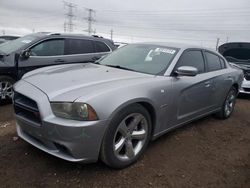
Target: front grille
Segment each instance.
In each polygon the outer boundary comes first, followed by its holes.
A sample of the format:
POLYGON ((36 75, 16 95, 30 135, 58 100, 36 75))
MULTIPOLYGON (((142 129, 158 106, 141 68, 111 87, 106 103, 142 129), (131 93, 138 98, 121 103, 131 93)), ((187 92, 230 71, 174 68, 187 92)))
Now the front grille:
POLYGON ((245 78, 245 79, 249 81, 250 79, 250 75, 246 75, 245 78))
POLYGON ((249 92, 250 92, 250 88, 243 88, 244 91, 249 92))
POLYGON ((25 119, 36 123, 37 124, 41 124, 41 120, 39 110, 36 102, 33 100, 19 93, 14 92, 14 108, 16 115, 20 116, 20 117, 25 119))
POLYGON ((250 70, 246 70, 248 71, 244 71, 244 76, 246 80, 250 80, 250 70))

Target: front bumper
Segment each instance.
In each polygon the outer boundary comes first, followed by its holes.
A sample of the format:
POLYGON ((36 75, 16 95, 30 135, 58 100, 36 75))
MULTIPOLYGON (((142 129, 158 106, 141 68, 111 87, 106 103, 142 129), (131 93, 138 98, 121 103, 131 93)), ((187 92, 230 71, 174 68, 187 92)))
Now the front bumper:
POLYGON ((239 90, 240 93, 246 94, 250 94, 250 81, 245 79, 244 77, 244 80, 243 80, 241 88, 239 90))
POLYGON ((23 117, 16 114, 16 120, 17 132, 19 136, 24 140, 36 147, 50 154, 65 160, 75 162, 93 162, 97 161, 99 156, 99 152, 106 127, 108 124, 108 120, 98 121, 77 121, 60 118, 56 117, 52 112, 50 107, 50 103, 46 95, 41 91, 30 84, 24 81, 19 81, 15 87, 15 91, 37 102, 41 118, 41 123, 40 125, 31 121, 28 119, 23 117))

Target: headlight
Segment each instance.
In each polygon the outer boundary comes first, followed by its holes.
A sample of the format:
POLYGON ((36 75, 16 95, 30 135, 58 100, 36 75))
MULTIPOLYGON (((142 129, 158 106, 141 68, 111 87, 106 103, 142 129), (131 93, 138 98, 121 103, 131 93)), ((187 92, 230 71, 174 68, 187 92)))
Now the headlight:
POLYGON ((51 103, 51 107, 53 112, 55 115, 55 116, 64 118, 76 120, 80 120, 93 121, 98 119, 97 115, 94 109, 89 105, 85 103, 81 103, 75 102, 77 103, 59 102, 54 102, 56 103, 51 103))

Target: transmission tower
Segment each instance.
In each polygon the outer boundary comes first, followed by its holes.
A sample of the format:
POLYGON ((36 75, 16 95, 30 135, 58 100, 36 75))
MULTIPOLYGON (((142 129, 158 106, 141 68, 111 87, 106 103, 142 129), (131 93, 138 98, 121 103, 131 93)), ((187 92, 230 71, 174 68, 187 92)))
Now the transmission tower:
POLYGON ((88 16, 83 19, 86 20, 87 20, 88 24, 88 29, 86 30, 83 31, 87 31, 89 34, 90 35, 94 32, 96 31, 92 29, 92 23, 96 21, 94 18, 95 10, 89 8, 85 8, 86 11, 87 9, 88 15, 88 16))
POLYGON ((113 31, 114 33, 113 29, 111 29, 110 33, 110 37, 112 41, 113 39, 113 31))
POLYGON ((73 29, 74 25, 73 21, 75 18, 76 17, 74 13, 76 11, 77 5, 74 4, 70 2, 63 1, 64 5, 64 9, 66 9, 65 17, 64 28, 64 32, 73 32, 73 29))

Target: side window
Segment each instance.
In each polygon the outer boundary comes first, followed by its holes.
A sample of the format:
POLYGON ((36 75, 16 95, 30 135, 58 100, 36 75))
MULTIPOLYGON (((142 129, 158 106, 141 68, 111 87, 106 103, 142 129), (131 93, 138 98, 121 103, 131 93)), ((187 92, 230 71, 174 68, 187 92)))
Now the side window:
POLYGON ((94 41, 96 52, 109 52, 110 50, 108 46, 104 43, 99 41, 94 41))
POLYGON ((214 54, 209 52, 205 52, 206 57, 207 61, 208 72, 213 71, 219 70, 222 69, 221 64, 221 62, 219 56, 218 56, 214 54))
POLYGON ((64 55, 64 39, 51 39, 53 40, 48 40, 40 43, 30 49, 32 57, 33 56, 55 56, 64 55))
POLYGON ((224 59, 220 58, 221 65, 222 69, 225 68, 226 68, 225 62, 224 59))
POLYGON ((205 70, 205 66, 203 56, 201 51, 199 50, 190 50, 192 51, 187 51, 183 53, 180 59, 177 64, 177 66, 176 68, 183 66, 192 66, 198 69, 198 73, 203 73, 205 70))
POLYGON ((92 53, 96 52, 94 50, 93 42, 91 40, 79 39, 67 39, 66 42, 66 54, 68 55, 77 54, 81 54, 92 53))

